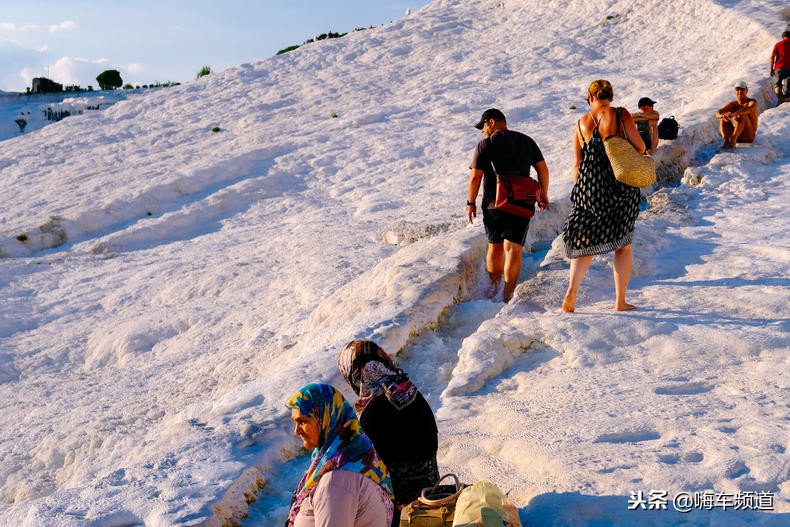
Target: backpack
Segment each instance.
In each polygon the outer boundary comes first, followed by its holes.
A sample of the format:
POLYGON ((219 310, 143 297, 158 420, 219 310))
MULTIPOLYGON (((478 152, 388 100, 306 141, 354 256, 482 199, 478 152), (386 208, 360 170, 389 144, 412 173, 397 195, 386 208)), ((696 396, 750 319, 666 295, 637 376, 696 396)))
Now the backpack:
POLYGON ((658 137, 661 139, 673 140, 677 138, 678 134, 679 125, 673 116, 669 116, 669 117, 662 119, 658 125, 658 137))

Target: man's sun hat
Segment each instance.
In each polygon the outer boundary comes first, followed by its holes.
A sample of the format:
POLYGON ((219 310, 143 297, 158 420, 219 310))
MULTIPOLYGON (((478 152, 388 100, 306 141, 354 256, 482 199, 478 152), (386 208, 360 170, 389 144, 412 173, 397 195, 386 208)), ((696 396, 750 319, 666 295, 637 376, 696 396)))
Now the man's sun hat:
POLYGON ((740 79, 734 83, 734 88, 747 89, 748 89, 748 87, 746 81, 742 79, 740 79))
POLYGON ((655 104, 657 102, 647 97, 641 97, 638 102, 637 107, 647 106, 651 106, 655 104))
POLYGON ((497 120, 506 121, 505 116, 501 111, 495 108, 490 108, 483 112, 479 122, 475 124, 475 128, 482 130, 484 125, 489 119, 493 119, 497 120))

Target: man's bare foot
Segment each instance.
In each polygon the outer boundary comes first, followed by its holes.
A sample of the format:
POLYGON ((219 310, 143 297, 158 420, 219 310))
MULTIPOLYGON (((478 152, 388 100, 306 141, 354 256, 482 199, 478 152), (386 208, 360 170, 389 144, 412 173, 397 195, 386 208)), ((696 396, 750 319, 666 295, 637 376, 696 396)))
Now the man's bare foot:
POLYGON ((565 299, 563 300, 562 309, 565 312, 574 312, 575 310, 575 300, 570 298, 566 295, 565 299))
POLYGON ((622 305, 616 305, 616 311, 626 311, 630 310, 635 309, 635 306, 627 303, 623 303, 622 305))
POLYGON ((508 283, 506 280, 504 283, 503 296, 503 300, 505 303, 509 303, 513 296, 514 291, 517 283, 508 283))

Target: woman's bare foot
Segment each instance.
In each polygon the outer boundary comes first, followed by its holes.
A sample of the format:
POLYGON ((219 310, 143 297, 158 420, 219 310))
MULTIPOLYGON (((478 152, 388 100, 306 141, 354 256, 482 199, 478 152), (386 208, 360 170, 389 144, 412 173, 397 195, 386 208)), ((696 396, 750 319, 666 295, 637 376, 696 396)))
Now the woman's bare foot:
POLYGON ((630 310, 635 309, 636 306, 629 304, 624 302, 622 305, 618 304, 617 306, 616 304, 616 311, 626 311, 630 310))
POLYGON ((566 294, 566 296, 563 301, 562 308, 563 312, 574 312, 575 310, 575 299, 570 298, 566 294))

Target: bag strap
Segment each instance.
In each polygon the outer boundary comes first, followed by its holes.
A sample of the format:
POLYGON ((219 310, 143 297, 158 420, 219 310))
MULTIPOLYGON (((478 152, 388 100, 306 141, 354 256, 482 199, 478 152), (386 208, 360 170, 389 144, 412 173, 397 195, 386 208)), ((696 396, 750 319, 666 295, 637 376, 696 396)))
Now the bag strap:
POLYGON ((457 500, 464 487, 460 482, 456 474, 449 473, 439 479, 433 488, 423 488, 421 493, 418 498, 421 503, 432 507, 436 507, 452 503, 457 500), (435 494, 441 482, 448 477, 452 477, 454 479, 455 483, 456 492, 447 496, 435 499, 430 497, 430 496, 435 494))
POLYGON ((490 137, 486 137, 485 140, 486 150, 491 166, 494 171, 495 174, 499 174, 494 163, 492 154, 491 141, 490 137))
MULTIPOLYGON (((584 138, 580 125, 581 119, 578 120, 580 121, 577 121, 578 130, 581 137, 584 145, 588 144, 584 138)), ((594 121, 594 118, 593 119, 594 121)))

